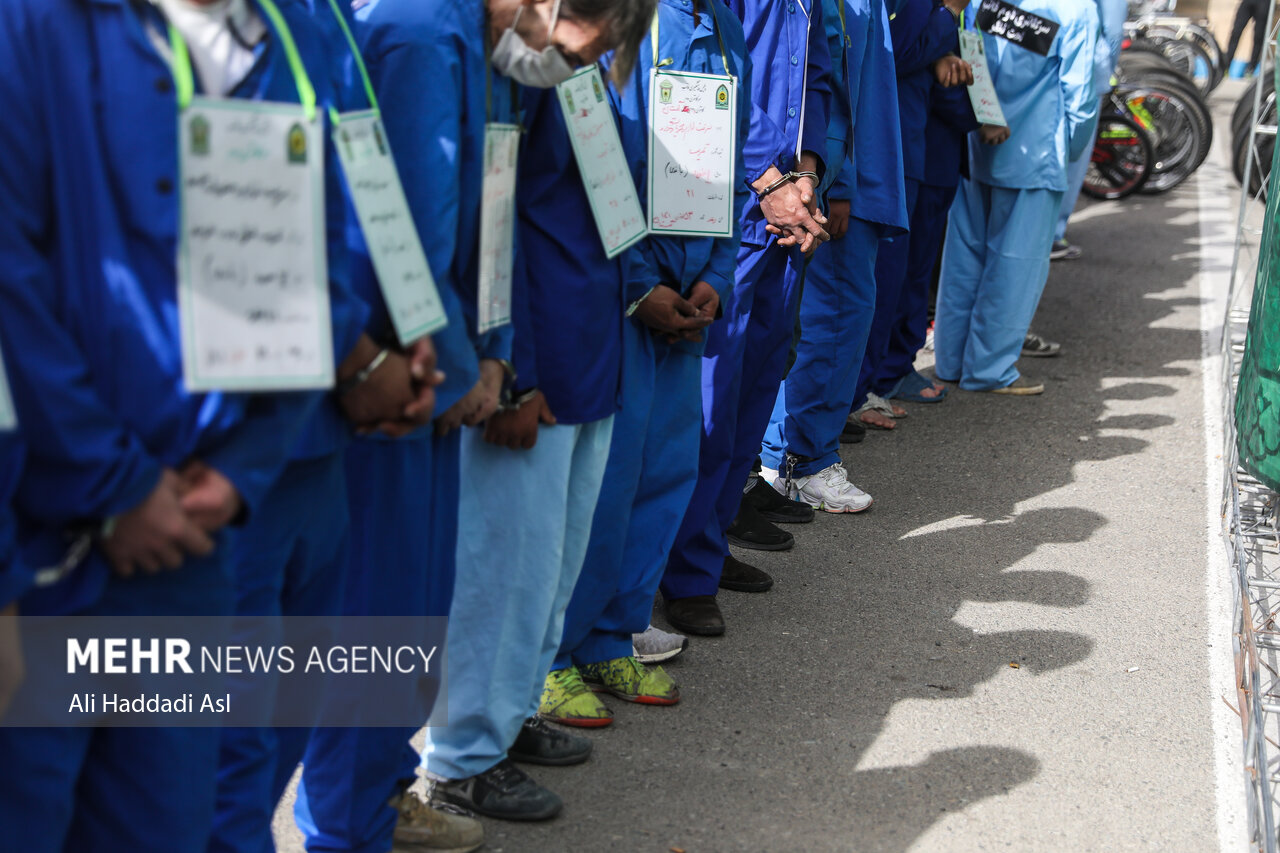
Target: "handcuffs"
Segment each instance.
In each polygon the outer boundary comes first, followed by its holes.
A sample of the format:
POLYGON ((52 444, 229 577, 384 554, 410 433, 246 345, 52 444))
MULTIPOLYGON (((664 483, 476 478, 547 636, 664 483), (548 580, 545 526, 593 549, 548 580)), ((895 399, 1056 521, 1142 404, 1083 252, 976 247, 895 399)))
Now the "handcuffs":
POLYGON ((373 373, 384 363, 391 353, 391 349, 383 347, 367 365, 337 384, 335 392, 338 397, 343 396, 369 380, 373 373))
POLYGON ((33 576, 33 585, 38 588, 52 586, 60 582, 69 576, 84 563, 89 556, 95 542, 109 539, 115 531, 119 516, 111 516, 99 525, 81 525, 67 531, 68 548, 57 564, 36 569, 33 576))
POLYGON ((504 371, 503 383, 500 391, 498 411, 502 412, 513 411, 518 409, 537 395, 538 389, 534 387, 517 393, 516 382, 518 378, 516 370, 512 362, 504 359, 498 359, 499 363, 504 371))
POLYGON ((810 171, 790 171, 774 182, 757 193, 757 200, 762 200, 788 184, 790 184, 802 178, 810 178, 816 187, 820 180, 818 173, 810 171))

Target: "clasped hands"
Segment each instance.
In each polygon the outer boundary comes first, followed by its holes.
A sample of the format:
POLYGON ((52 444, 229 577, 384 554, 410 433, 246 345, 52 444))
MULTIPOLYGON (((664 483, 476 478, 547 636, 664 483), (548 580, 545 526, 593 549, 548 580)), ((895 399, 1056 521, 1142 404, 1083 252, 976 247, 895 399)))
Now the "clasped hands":
POLYGON ((719 310, 719 295, 711 285, 703 280, 694 284, 687 299, 681 296, 677 290, 664 284, 653 288, 637 305, 632 316, 668 343, 680 341, 701 342, 702 331, 714 321, 719 310))
MULTIPOLYGON (((818 208, 817 189, 812 178, 803 175, 759 199, 759 206, 767 222, 766 230, 777 238, 777 244, 784 247, 799 246, 804 254, 811 255, 818 246, 832 238, 824 228, 828 220, 818 208)), ((779 169, 772 167, 752 185, 758 193, 776 184, 783 176, 779 169)), ((816 173, 818 160, 815 155, 805 151, 800 160, 800 171, 816 173)))
POLYGON ((188 557, 205 557, 215 549, 213 535, 233 521, 241 513, 243 506, 241 495, 225 475, 200 460, 191 460, 180 469, 164 468, 159 481, 144 501, 117 517, 102 537, 100 547, 115 571, 120 577, 131 577, 139 570, 153 575, 163 569, 175 570, 180 568, 188 557))
MULTIPOLYGON (((338 402, 345 416, 361 434, 381 432, 391 437, 401 437, 430 423, 435 409, 435 389, 445 378, 436 368, 436 354, 431 339, 425 337, 402 350, 392 350, 363 381, 338 394, 338 402)), ((376 360, 382 350, 367 336, 362 336, 360 342, 339 367, 338 378, 340 383, 365 369, 376 360)))
MULTIPOLYGON (((535 388, 515 407, 496 412, 501 373, 496 374, 497 386, 486 381, 486 366, 497 362, 481 361, 481 380, 473 391, 476 397, 472 404, 472 414, 461 422, 471 425, 485 423, 484 440, 491 444, 513 450, 529 450, 536 446, 540 426, 554 425, 557 421, 544 394, 535 388)), ((674 289, 666 285, 656 286, 641 300, 632 313, 633 317, 669 343, 680 341, 702 341, 702 331, 714 321, 719 309, 719 295, 709 283, 700 280, 693 286, 687 299, 674 289)), ((440 421, 450 419, 447 428, 454 428, 451 409, 440 421)))

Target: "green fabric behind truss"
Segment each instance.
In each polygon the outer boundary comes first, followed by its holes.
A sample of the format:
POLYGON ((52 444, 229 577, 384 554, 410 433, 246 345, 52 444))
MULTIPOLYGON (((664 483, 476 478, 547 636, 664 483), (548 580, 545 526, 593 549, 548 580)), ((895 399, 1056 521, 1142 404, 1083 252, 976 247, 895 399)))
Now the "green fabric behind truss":
MULTIPOLYGON (((1280 491, 1280 192, 1269 192, 1257 274, 1236 402, 1237 443, 1241 465, 1271 489, 1280 491)), ((1271 175, 1280 174, 1280 146, 1276 146, 1271 175)))

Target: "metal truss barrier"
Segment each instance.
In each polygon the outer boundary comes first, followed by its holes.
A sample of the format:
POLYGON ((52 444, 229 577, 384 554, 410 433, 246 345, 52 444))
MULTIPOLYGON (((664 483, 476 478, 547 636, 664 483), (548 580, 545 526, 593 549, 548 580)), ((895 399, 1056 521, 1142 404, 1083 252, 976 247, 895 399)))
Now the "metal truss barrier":
MULTIPOLYGON (((1280 810, 1280 663, 1280 496, 1240 468, 1235 419, 1236 396, 1261 248, 1268 177, 1255 194, 1250 192, 1251 177, 1258 164, 1258 140, 1278 133, 1276 125, 1261 123, 1265 113, 1262 86, 1253 86, 1254 104, 1222 341, 1225 427, 1223 513, 1233 592, 1233 649, 1235 661, 1235 706, 1242 723, 1249 843, 1254 849, 1268 853, 1280 853, 1277 822, 1280 810)), ((1267 31, 1270 35, 1264 51, 1260 74, 1274 67, 1276 56, 1276 24, 1274 3, 1268 13, 1267 31)))

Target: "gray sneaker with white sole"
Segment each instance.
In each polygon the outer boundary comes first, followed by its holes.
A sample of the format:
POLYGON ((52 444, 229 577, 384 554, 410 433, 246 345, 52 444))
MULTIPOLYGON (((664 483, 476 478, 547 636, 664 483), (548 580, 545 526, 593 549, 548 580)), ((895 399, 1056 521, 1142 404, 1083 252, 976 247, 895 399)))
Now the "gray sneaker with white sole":
POLYGON ((633 647, 634 655, 640 663, 648 665, 664 662, 676 657, 688 647, 689 641, 684 635, 665 631, 650 625, 643 633, 633 634, 633 647))

